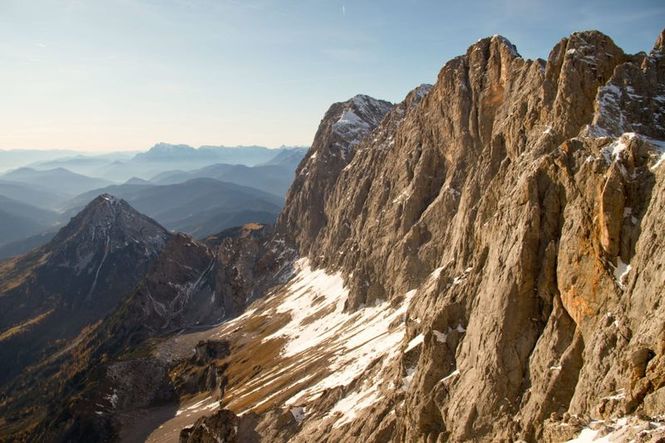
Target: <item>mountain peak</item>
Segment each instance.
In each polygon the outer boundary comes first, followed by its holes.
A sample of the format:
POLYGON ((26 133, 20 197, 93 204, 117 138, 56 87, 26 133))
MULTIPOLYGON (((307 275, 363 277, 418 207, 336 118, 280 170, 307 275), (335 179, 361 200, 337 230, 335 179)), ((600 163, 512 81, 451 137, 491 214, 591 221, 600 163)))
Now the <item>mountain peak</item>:
POLYGON ((498 49, 499 52, 505 53, 514 58, 521 58, 516 46, 510 42, 507 38, 498 34, 496 34, 491 36, 479 39, 475 43, 468 47, 466 52, 467 56, 470 56, 478 51, 488 57, 492 49, 498 49))
POLYGON ((150 218, 136 211, 129 203, 110 194, 104 193, 95 198, 64 227, 60 230, 51 243, 51 245, 74 242, 75 246, 79 244, 83 247, 91 246, 101 239, 113 248, 122 248, 128 242, 145 243, 146 254, 155 255, 164 245, 169 235, 166 229, 150 218))
POLYGON ((117 203, 119 200, 114 196, 108 193, 103 193, 98 196, 93 202, 107 202, 113 204, 117 203))
POLYGON ((80 216, 88 216, 99 211, 103 211, 104 216, 110 215, 112 212, 114 215, 117 209, 130 212, 136 212, 127 202, 112 195, 104 192, 92 200, 74 219, 80 216))
POLYGON ((149 151, 172 151, 185 150, 190 151, 196 149, 191 146, 184 144, 171 144, 163 142, 159 142, 152 147, 149 151))
POLYGON ((154 221, 136 211, 124 201, 108 194, 102 194, 93 200, 77 215, 45 246, 11 263, 14 268, 29 273, 29 278, 24 278, 16 284, 8 285, 6 279, 11 273, 0 275, 0 287, 10 288, 0 295, 0 330, 5 330, 15 324, 39 324, 18 334, 10 344, 4 343, 0 350, 0 383, 34 362, 43 355, 55 350, 59 343, 65 343, 78 335, 85 326, 96 322, 112 311, 140 280, 173 236, 154 221), (17 349, 22 349, 20 358, 8 367, 3 362, 16 355, 17 349))
POLYGON ((149 181, 136 176, 134 176, 126 180, 124 184, 131 185, 149 185, 150 183, 149 181))
POLYGON ((657 53, 662 53, 665 49, 665 27, 660 33, 657 38, 654 47, 652 51, 654 53, 659 52, 657 53))
POLYGON ((363 94, 359 94, 346 101, 333 105, 329 111, 332 122, 332 133, 339 138, 332 146, 336 146, 344 158, 351 149, 362 141, 363 137, 373 130, 381 121, 385 115, 394 105, 390 102, 374 98, 363 94))
POLYGON ((501 35, 497 34, 496 34, 491 37, 491 41, 501 45, 505 47, 517 57, 521 57, 517 49, 516 45, 515 45, 507 38, 501 35))
POLYGON ((352 160, 357 146, 375 129, 394 106, 391 102, 359 94, 343 102, 334 103, 327 111, 318 129, 311 147, 297 169, 295 179, 289 191, 285 207, 277 223, 277 230, 290 238, 289 226, 301 225, 301 229, 297 236, 296 243, 314 237, 324 223, 320 216, 323 212, 323 206, 329 191, 338 178, 340 173, 352 160))
POLYGON ((432 89, 434 85, 428 84, 423 83, 418 86, 409 92, 405 98, 404 102, 407 107, 420 102, 432 89))

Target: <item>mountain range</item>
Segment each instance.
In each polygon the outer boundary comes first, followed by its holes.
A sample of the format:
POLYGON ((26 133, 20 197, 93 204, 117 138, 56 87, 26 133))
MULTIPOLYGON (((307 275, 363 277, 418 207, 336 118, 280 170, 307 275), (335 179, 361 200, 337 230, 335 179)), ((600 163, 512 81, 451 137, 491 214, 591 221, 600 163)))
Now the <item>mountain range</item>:
POLYGON ((122 159, 126 154, 60 158, 8 171, 0 176, 0 196, 33 207, 39 217, 27 217, 8 204, 2 205, 3 222, 0 228, 0 259, 23 253, 48 241, 60 227, 98 195, 108 193, 127 198, 141 210, 152 216, 169 229, 186 232, 199 237, 204 237, 226 228, 252 221, 266 223, 273 223, 280 209, 298 163, 305 153, 304 149, 283 147, 277 150, 259 147, 218 148, 204 147, 197 149, 182 145, 158 144, 146 153, 122 159), (140 171, 143 178, 133 176, 121 184, 96 176, 73 172, 65 167, 94 174, 116 163, 125 177, 129 170, 140 171), (177 197, 161 209, 157 207, 169 199, 169 192, 177 197), (243 164, 216 163, 221 160, 247 162, 243 164), (193 170, 183 169, 173 170, 177 167, 197 167, 193 170), (191 202, 207 202, 197 207, 191 202), (256 162, 264 162, 255 166, 247 166, 256 162), (159 203, 150 204, 150 198, 159 203))
POLYGON ((63 168, 40 170, 25 167, 16 169, 8 172, 2 175, 2 179, 8 181, 22 183, 39 187, 48 187, 57 188, 58 192, 67 195, 76 195, 96 188, 100 188, 111 184, 110 181, 98 178, 89 177, 75 173, 63 168))
POLYGON ((148 179, 162 172, 178 169, 187 170, 197 169, 217 163, 238 164, 249 166, 253 166, 270 161, 281 153, 304 154, 306 148, 285 146, 275 149, 257 146, 239 146, 235 147, 215 146, 205 146, 194 148, 188 145, 175 145, 164 143, 158 143, 145 152, 96 155, 80 155, 58 158, 27 164, 26 166, 41 170, 47 169, 64 168, 76 173, 97 177, 116 182, 123 182, 133 177, 148 179))
MULTIPOLYGON (((665 112, 665 29, 649 53, 627 54, 607 36, 597 31, 576 32, 556 43, 546 60, 525 60, 511 42, 497 35, 479 40, 443 66, 434 85, 419 85, 397 105, 361 94, 332 105, 322 119, 311 146, 300 162, 274 227, 251 222, 201 238, 170 232, 129 205, 154 203, 128 192, 127 201, 105 194, 85 206, 49 243, 23 256, 0 262, 0 439, 27 441, 267 442, 622 441, 660 441, 665 438, 665 305, 661 302, 665 284, 665 112)), ((159 189, 170 185, 126 184, 123 189, 159 189)), ((187 176, 186 187, 219 181, 187 176)), ((170 212, 166 197, 149 209, 170 212)), ((209 203, 203 199, 191 203, 198 208, 209 203)))
POLYGON ((35 235, 53 227, 58 219, 58 213, 33 206, 0 195, 0 244, 4 244, 35 235))

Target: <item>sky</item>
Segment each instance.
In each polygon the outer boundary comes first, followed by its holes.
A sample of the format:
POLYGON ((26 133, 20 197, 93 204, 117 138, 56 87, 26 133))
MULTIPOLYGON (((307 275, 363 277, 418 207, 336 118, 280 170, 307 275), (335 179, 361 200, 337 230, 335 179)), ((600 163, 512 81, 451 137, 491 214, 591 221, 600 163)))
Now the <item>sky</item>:
POLYGON ((363 93, 396 102, 419 83, 433 83, 443 64, 480 38, 498 33, 508 38, 525 58, 545 58, 557 41, 576 30, 597 29, 607 34, 627 52, 649 51, 665 22, 665 0, 546 1, 512 0, 477 1, 247 0, 0 0, 0 149, 23 148, 62 148, 86 151, 143 150, 158 142, 199 145, 309 145, 323 114, 332 103, 363 93))

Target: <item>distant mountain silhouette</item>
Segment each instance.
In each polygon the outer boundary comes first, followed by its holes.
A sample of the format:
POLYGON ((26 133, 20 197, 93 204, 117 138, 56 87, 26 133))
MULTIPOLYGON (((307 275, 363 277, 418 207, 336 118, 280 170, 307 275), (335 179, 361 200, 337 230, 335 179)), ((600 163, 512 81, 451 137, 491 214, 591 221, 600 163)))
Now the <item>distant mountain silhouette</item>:
POLYGON ((63 168, 58 168, 46 170, 38 170, 31 168, 23 167, 4 174, 0 178, 7 181, 29 184, 34 186, 47 187, 61 193, 72 195, 76 195, 89 190, 109 185, 113 183, 108 180, 90 177, 72 172, 63 168))
POLYGON ((38 208, 4 196, 0 195, 0 246, 4 245, 11 242, 40 233, 54 225, 58 217, 56 213, 51 211, 38 208))
POLYGON ((53 190, 46 189, 42 186, 4 180, 0 175, 0 195, 40 208, 53 209, 57 208, 61 203, 72 197, 53 190))

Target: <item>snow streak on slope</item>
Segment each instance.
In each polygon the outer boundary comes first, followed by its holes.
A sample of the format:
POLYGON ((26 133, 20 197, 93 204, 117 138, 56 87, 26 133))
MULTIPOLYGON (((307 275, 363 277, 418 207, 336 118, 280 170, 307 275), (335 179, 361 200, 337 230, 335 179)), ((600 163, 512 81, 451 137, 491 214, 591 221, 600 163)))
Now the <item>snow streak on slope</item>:
MULTIPOLYGON (((264 342, 280 339, 283 344, 276 366, 279 370, 266 372, 257 382, 249 383, 254 388, 245 394, 253 394, 269 385, 283 385, 279 379, 292 377, 302 383, 298 389, 289 391, 289 398, 283 403, 288 406, 303 405, 318 398, 325 390, 337 387, 346 387, 362 374, 378 359, 396 356, 405 334, 404 319, 408 304, 415 291, 411 291, 397 309, 386 302, 361 309, 355 312, 345 312, 344 308, 348 293, 341 274, 330 274, 323 270, 312 270, 307 259, 301 259, 295 265, 296 275, 281 293, 275 296, 279 303, 263 314, 272 319, 287 313, 289 319, 281 328, 263 338, 264 342), (305 369, 300 376, 294 375, 305 369)), ((360 401, 354 402, 355 408, 335 408, 334 412, 347 411, 353 415, 361 404, 371 405, 371 392, 353 394, 360 401)), ((283 389, 272 393, 262 392, 261 402, 239 412, 246 412, 282 396, 289 389, 283 389)))
POLYGON ((287 298, 279 309, 287 309, 292 318, 289 324, 274 335, 286 336, 288 340, 284 348, 284 355, 292 355, 324 352, 331 355, 328 375, 311 386, 299 392, 288 400, 286 404, 297 404, 317 398, 324 390, 340 386, 346 386, 363 373, 377 359, 388 356, 395 356, 404 337, 404 316, 410 299, 415 291, 411 291, 399 308, 394 309, 386 302, 370 307, 365 307, 355 312, 344 312, 344 306, 348 292, 343 286, 343 281, 340 275, 329 275, 322 270, 312 271, 306 261, 302 261, 300 272, 287 298))
MULTIPOLYGON (((312 269, 307 258, 294 263, 294 277, 267 297, 254 303, 246 313, 211 330, 181 335, 160 346, 156 353, 171 361, 188 356, 195 344, 202 339, 224 340, 229 342, 231 351, 226 372, 229 382, 221 405, 242 416, 250 412, 263 413, 276 407, 290 412, 305 426, 315 426, 323 421, 337 427, 353 420, 363 409, 371 407, 383 397, 382 390, 395 388, 392 382, 395 378, 386 376, 386 371, 393 367, 390 363, 400 356, 405 336, 406 311, 416 290, 409 291, 402 300, 395 303, 385 302, 349 313, 344 310, 348 292, 341 274, 312 269), (314 407, 318 400, 334 394, 323 409, 314 407)), ((179 414, 164 424, 162 429, 179 429, 192 423, 199 417, 214 412, 218 404, 212 396, 197 396, 180 405, 179 414)), ((151 437, 151 442, 165 436, 157 431, 151 437)))
POLYGON ((576 438, 568 441, 568 443, 583 443, 592 442, 605 443, 609 442, 646 441, 657 442, 665 438, 665 423, 661 421, 650 421, 641 419, 635 416, 627 416, 606 422, 596 421, 592 422, 580 432, 576 438))

